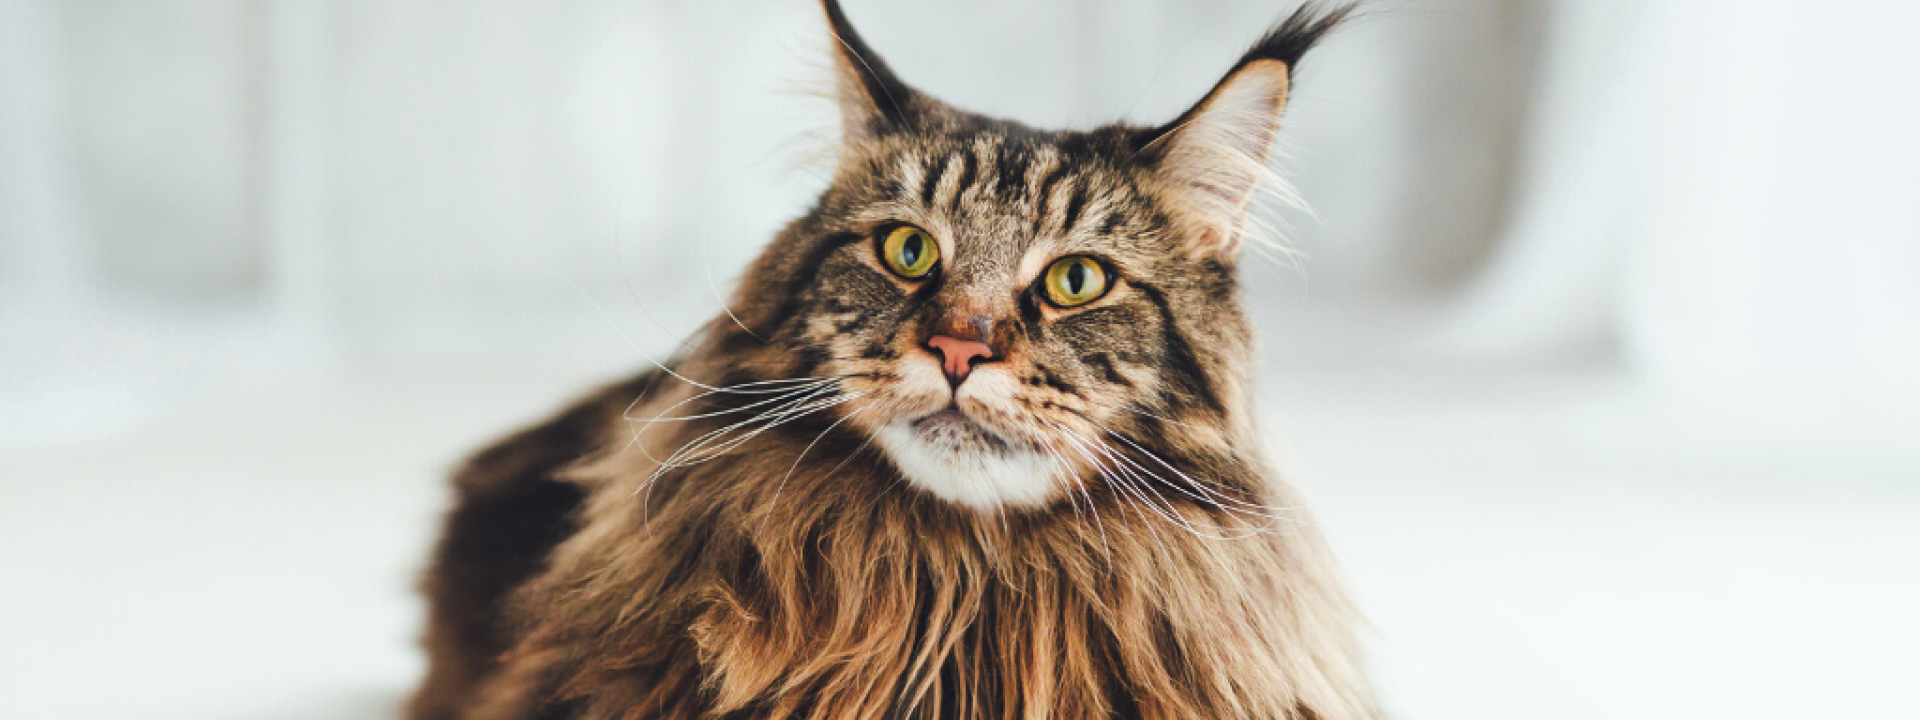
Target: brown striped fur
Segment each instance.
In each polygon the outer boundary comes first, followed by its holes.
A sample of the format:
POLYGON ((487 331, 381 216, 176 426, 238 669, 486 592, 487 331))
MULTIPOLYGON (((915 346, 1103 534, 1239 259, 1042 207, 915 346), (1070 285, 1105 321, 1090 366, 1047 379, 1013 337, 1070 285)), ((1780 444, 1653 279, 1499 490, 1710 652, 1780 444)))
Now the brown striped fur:
POLYGON ((1112 126, 1088 132, 1045 132, 956 110, 900 83, 827 1, 838 50, 846 140, 833 185, 752 264, 730 306, 681 360, 589 397, 555 419, 478 454, 455 478, 460 497, 428 574, 430 672, 409 710, 415 720, 615 720, 719 718, 1209 718, 1358 720, 1374 715, 1353 635, 1355 620, 1312 523, 1263 459, 1249 398, 1253 335, 1235 285, 1247 200, 1259 181, 1298 58, 1349 11, 1304 8, 1270 31, 1195 109, 1159 129, 1112 126), (874 438, 890 421, 920 416, 939 364, 925 338, 943 332, 975 332, 997 355, 975 372, 1004 385, 1002 401, 961 405, 1009 446, 1045 453, 1063 473, 1043 502, 969 506, 936 497, 874 438), (1115 286, 1100 300, 1072 310, 1047 305, 1034 286, 1039 268, 1064 253, 1096 256, 1114 270, 1115 286), (876 260, 875 241, 903 221, 925 229, 943 244, 939 274, 910 283, 876 260))

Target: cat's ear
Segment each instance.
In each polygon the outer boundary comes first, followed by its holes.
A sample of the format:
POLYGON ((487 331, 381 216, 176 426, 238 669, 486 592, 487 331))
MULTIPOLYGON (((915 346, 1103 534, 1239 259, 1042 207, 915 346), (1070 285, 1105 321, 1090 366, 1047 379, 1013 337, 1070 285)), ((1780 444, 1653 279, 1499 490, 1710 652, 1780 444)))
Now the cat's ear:
POLYGON ((911 126, 915 115, 926 101, 915 91, 899 80, 882 60, 855 31, 837 0, 822 0, 832 36, 838 105, 841 111, 843 138, 850 145, 911 126))
POLYGON ((1187 209, 1202 248, 1230 258, 1237 255, 1245 229, 1250 201, 1258 187, 1269 177, 1268 162, 1288 98, 1293 71, 1307 51, 1354 12, 1353 4, 1326 11, 1309 2, 1269 30, 1199 102, 1169 124, 1145 132, 1138 142, 1141 156, 1167 181, 1187 209))

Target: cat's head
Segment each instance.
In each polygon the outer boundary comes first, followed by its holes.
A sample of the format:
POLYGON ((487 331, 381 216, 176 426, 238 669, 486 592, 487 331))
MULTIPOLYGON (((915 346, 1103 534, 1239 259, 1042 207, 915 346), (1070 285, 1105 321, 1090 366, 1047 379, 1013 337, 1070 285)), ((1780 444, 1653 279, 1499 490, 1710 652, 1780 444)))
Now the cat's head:
POLYGON ((1304 7, 1273 28, 1192 109, 1160 127, 1108 126, 1085 132, 1040 130, 955 109, 903 83, 855 32, 835 1, 824 3, 835 39, 844 143, 835 177, 811 213, 792 224, 755 263, 733 305, 743 324, 763 347, 763 375, 839 378, 838 420, 871 438, 912 485, 949 501, 982 510, 1046 506, 1082 484, 1140 472, 1142 453, 1233 455, 1231 444, 1247 438, 1246 386, 1253 334, 1240 302, 1236 279, 1250 200, 1267 174, 1267 161, 1300 56, 1350 12, 1304 7))

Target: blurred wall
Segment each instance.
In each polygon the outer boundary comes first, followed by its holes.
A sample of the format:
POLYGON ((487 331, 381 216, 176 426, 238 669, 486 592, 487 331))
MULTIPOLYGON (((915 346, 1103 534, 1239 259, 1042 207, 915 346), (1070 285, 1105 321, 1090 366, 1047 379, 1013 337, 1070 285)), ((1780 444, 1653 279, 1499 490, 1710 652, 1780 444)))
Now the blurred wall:
MULTIPOLYGON (((185 0, 181 2, 5 0, 11 31, 32 41, 13 48, 13 84, 43 88, 11 100, 10 112, 35 120, 6 131, 43 159, 15 172, 17 184, 59 186, 59 199, 14 198, 18 203, 57 204, 71 223, 9 234, 7 283, 20 284, 59 253, 77 267, 60 294, 127 304, 242 307, 272 303, 300 285, 351 356, 510 352, 502 334, 545 333, 557 316, 568 332, 592 332, 588 298, 633 321, 633 296, 678 333, 727 280, 819 186, 818 147, 833 135, 831 107, 807 94, 822 90, 823 30, 813 3, 796 0, 489 2, 314 0, 185 0)), ((1451 287, 1486 253, 1504 212, 1533 41, 1531 5, 1520 0, 1425 0, 1371 16, 1314 57, 1288 123, 1285 167, 1320 216, 1289 212, 1290 241, 1309 255, 1308 272, 1323 293, 1403 292, 1451 287)), ((849 12, 909 81, 961 105, 1043 126, 1087 127, 1114 120, 1161 122, 1194 101, 1257 33, 1287 8, 1270 2, 1157 0, 948 3, 853 2, 849 12)))
MULTIPOLYGON (((58 397, 123 397, 364 365, 563 364, 609 372, 663 353, 718 308, 734 274, 819 188, 835 115, 820 93, 826 53, 817 7, 804 0, 457 2, 446 0, 0 0, 0 390, 15 408, 68 408, 58 397)), ((1914 72, 1902 49, 1917 6, 1896 0, 1844 0, 1816 14, 1788 1, 1408 0, 1378 4, 1306 62, 1275 163, 1314 212, 1281 212, 1296 258, 1251 266, 1246 287, 1271 356, 1285 362, 1627 367, 1668 387, 1821 386, 1854 377, 1911 389, 1920 353, 1920 220, 1915 219, 1914 72)), ((1083 0, 848 3, 851 16, 908 81, 961 105, 1046 126, 1087 127, 1117 119, 1157 123, 1189 105, 1287 4, 1258 0, 1083 0)))

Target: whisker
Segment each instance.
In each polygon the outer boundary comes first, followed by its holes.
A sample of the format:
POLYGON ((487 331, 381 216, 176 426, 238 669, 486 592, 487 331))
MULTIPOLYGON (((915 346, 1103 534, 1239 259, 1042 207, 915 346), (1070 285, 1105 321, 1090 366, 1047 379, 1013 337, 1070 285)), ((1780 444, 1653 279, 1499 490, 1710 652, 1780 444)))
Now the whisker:
MULTIPOLYGON (((778 402, 781 397, 838 381, 838 377, 809 379, 798 387, 779 390, 735 392, 742 394, 758 394, 775 395, 776 397, 740 407, 688 416, 665 417, 673 411, 684 406, 718 394, 717 392, 706 392, 683 400, 665 409, 646 421, 649 425, 660 422, 682 422, 703 419, 741 412, 770 403, 778 402)), ((638 421, 638 418, 625 417, 629 421, 638 421)), ((731 390, 741 386, 729 386, 731 390)))
MULTIPOLYGON (((821 378, 810 377, 773 380, 744 383, 726 387, 726 391, 739 394, 770 394, 785 395, 813 388, 818 384, 839 380, 848 376, 833 376, 821 378), (784 386, 777 389, 761 390, 761 386, 784 386)), ((680 402, 658 413, 632 432, 626 444, 619 452, 624 453, 638 445, 649 460, 657 463, 661 460, 653 456, 652 452, 639 443, 642 436, 658 422, 672 422, 676 420, 663 419, 665 415, 682 406, 718 394, 710 390, 680 402)), ((635 397, 621 413, 621 417, 632 423, 641 422, 631 414, 648 397, 643 394, 635 397)), ((751 405, 737 411, 757 406, 751 405)))
MULTIPOLYGON (((680 381, 704 390, 725 393, 730 391, 725 388, 716 387, 690 378, 678 372, 675 368, 661 362, 627 334, 599 302, 576 283, 563 276, 558 276, 578 293, 592 306, 623 340, 655 368, 680 381)), ((688 347, 689 339, 672 332, 653 315, 640 300, 638 295, 625 271, 623 258, 617 239, 613 243, 620 277, 636 307, 662 332, 674 338, 680 347, 688 347)), ((731 318, 732 313, 729 308, 727 312, 731 318)), ((748 334, 753 334, 751 330, 747 329, 748 334)))
MULTIPOLYGON (((1297 522, 1293 519, 1275 514, 1290 509, 1251 502, 1221 493, 1194 479, 1151 450, 1142 446, 1127 436, 1108 430, 1107 432, 1176 475, 1182 480, 1181 484, 1166 482, 1169 486, 1178 489, 1184 485, 1208 496, 1211 502, 1224 511, 1255 515, 1276 521, 1297 522)), ((1155 477, 1160 476, 1129 458, 1127 463, 1155 477)))
MULTIPOLYGON (((802 383, 790 384, 783 388, 764 390, 733 390, 733 394, 785 396, 809 390, 834 382, 830 377, 802 383)), ((698 419, 707 415, 701 415, 670 419, 665 417, 676 409, 714 396, 721 393, 709 391, 701 393, 681 401, 657 414, 648 421, 674 421, 680 419, 698 419)), ((730 411, 739 411, 755 407, 770 401, 764 401, 753 404, 734 408, 730 411)), ((629 416, 628 420, 639 420, 629 416)), ((708 414, 720 414, 728 411, 708 414)), ((777 396, 771 401, 778 401, 777 396)))
MULTIPOLYGON (((1221 493, 1194 479, 1155 452, 1129 437, 1082 413, 1068 408, 1071 412, 1123 442, 1135 451, 1150 458, 1155 462, 1178 476, 1186 486, 1210 497, 1204 500, 1227 512, 1242 512, 1278 521, 1297 522, 1293 519, 1272 514, 1282 512, 1289 509, 1253 502, 1221 493), (1227 507, 1227 503, 1239 509, 1227 507)), ((1169 481, 1122 454, 1121 458, 1134 467, 1158 479, 1172 488, 1180 489, 1181 485, 1169 481)))
POLYGON ((1063 473, 1055 473, 1055 477, 1061 486, 1077 519, 1084 523, 1086 518, 1082 513, 1079 505, 1078 498, 1073 491, 1072 482, 1076 479, 1064 476, 1067 474, 1063 473))
POLYGON ((1126 476, 1109 478, 1131 490, 1136 498, 1163 517, 1199 538, 1227 541, 1244 539, 1261 533, 1265 529, 1250 525, 1247 533, 1228 535, 1221 533, 1203 532, 1181 513, 1168 498, 1155 489, 1156 484, 1170 487, 1192 499, 1228 513, 1245 523, 1239 516, 1248 512, 1224 506, 1218 502, 1190 493, 1143 467, 1116 449, 1063 426, 1055 426, 1062 435, 1079 438, 1095 450, 1115 462, 1115 469, 1126 476), (1151 493, 1158 502, 1146 499, 1145 493, 1151 493))
MULTIPOLYGON (((1133 502, 1142 520, 1146 521, 1146 512, 1150 511, 1173 524, 1180 524, 1179 520, 1162 512, 1159 507, 1155 506, 1135 487, 1124 478, 1110 473, 1104 464, 1092 455, 1083 443, 1086 439, 1068 428, 1049 422, 1071 444, 1096 467, 1098 473, 1118 490, 1126 494, 1133 502)), ((1159 536, 1154 524, 1149 522, 1145 524, 1154 537, 1155 543, 1168 558, 1173 556, 1159 536)))
MULTIPOLYGON (((581 295, 626 342, 649 363, 659 370, 681 381, 703 389, 713 390, 713 387, 688 378, 660 361, 636 342, 632 340, 599 302, 577 284, 561 275, 561 279, 581 295)), ((614 245, 617 262, 620 266, 619 274, 636 306, 662 332, 674 338, 679 346, 685 347, 689 340, 669 330, 651 314, 640 300, 624 270, 624 262, 621 257, 618 242, 615 238, 614 245)))
POLYGON ((1123 408, 1136 414, 1155 419, 1174 425, 1185 428, 1193 429, 1195 427, 1187 423, 1143 410, 1129 403, 1123 406, 1123 408))
POLYGON ((1116 449, 1108 447, 1108 452, 1137 475, 1142 474, 1190 499, 1227 512, 1236 513, 1260 514, 1255 510, 1227 506, 1222 499, 1237 504, 1242 504, 1238 500, 1224 495, 1217 498, 1211 496, 1216 494, 1190 480, 1179 483, 1172 482, 1140 464, 1116 449), (1196 494, 1195 489, 1201 494, 1196 494))
MULTIPOLYGON (((780 404, 781 408, 764 412, 752 418, 721 428, 681 446, 682 450, 695 443, 699 443, 710 437, 722 434, 743 424, 747 424, 799 402, 804 402, 832 390, 828 383, 815 383, 801 386, 777 396, 769 400, 755 403, 736 410, 741 412, 768 404, 780 404)), ((692 398, 670 407, 646 422, 636 434, 636 438, 650 429, 666 413, 696 399, 692 398)), ((653 456, 652 452, 642 445, 642 450, 650 460, 662 465, 667 462, 653 456)), ((722 412, 712 414, 716 416, 729 413, 722 412)), ((712 393, 707 393, 697 397, 704 397, 712 393)))
POLYGON ((647 518, 649 532, 651 532, 650 517, 651 489, 668 471, 696 466, 725 455, 768 431, 812 414, 856 400, 866 393, 820 398, 820 390, 806 397, 792 402, 781 408, 764 412, 757 416, 708 433, 685 445, 658 466, 652 474, 635 489, 634 495, 642 495, 643 517, 647 518), (764 420, 766 424, 748 431, 742 436, 708 447, 726 434, 764 420))
POLYGON ((707 236, 704 232, 700 234, 701 242, 702 265, 713 296, 720 304, 725 314, 737 326, 763 344, 767 344, 767 340, 745 325, 731 309, 726 300, 721 295, 714 280, 709 258, 707 236))
MULTIPOLYGON (((1116 466, 1140 483, 1132 490, 1144 505, 1154 508, 1155 512, 1199 539, 1227 542, 1242 540, 1262 534, 1257 528, 1238 535, 1228 535, 1216 532, 1204 532, 1155 489, 1152 483, 1121 466, 1116 466), (1166 512, 1161 512, 1153 502, 1146 499, 1142 492, 1143 488, 1158 498, 1166 512)), ((1104 444, 1063 426, 1059 430, 1064 434, 1078 437, 1108 457, 1117 460, 1126 460, 1125 456, 1104 444)), ((1223 568, 1229 564, 1212 543, 1202 543, 1201 547, 1223 568)), ((1122 486, 1133 483, 1121 482, 1122 486)))
POLYGON ((760 422, 781 419, 805 407, 807 403, 816 401, 834 392, 831 387, 811 387, 779 399, 778 407, 767 409, 751 417, 716 428, 684 443, 664 460, 656 460, 660 465, 655 474, 667 470, 692 464, 687 459, 699 456, 716 443, 722 446, 734 440, 725 438, 729 434, 760 422))
MULTIPOLYGON (((1083 483, 1075 483, 1088 504, 1088 509, 1093 516, 1101 539, 1104 556, 1109 572, 1112 570, 1112 550, 1094 499, 1083 483)), ((1042 438, 1040 444, 1053 458, 1060 466, 1064 475, 1070 478, 1074 475, 1072 464, 1068 462, 1055 444, 1042 438)), ((1073 488, 1069 486, 1069 496, 1073 488)))
MULTIPOLYGON (((800 452, 778 485, 770 501, 769 506, 776 506, 787 482, 791 479, 798 466, 816 444, 843 423, 858 415, 871 407, 871 405, 856 410, 842 417, 831 424, 819 434, 800 452)), ((763 518, 761 525, 761 533, 765 531, 765 524, 769 518, 763 518)), ((843 459, 842 466, 846 463, 843 459)))
POLYGON ((1179 524, 1197 537, 1214 540, 1235 541, 1261 534, 1261 528, 1249 528, 1248 532, 1236 535, 1201 531, 1191 520, 1177 510, 1171 501, 1156 489, 1156 485, 1168 486, 1195 500, 1229 513, 1237 520, 1244 524, 1245 520, 1239 517, 1239 513, 1214 501, 1204 499, 1181 490, 1178 485, 1169 482, 1155 474, 1146 471, 1116 449, 1088 438, 1088 442, 1093 443, 1096 449, 1119 463, 1117 467, 1130 477, 1138 481, 1140 487, 1153 494, 1166 509, 1180 518, 1179 524), (1139 472, 1145 472, 1153 481, 1141 476, 1139 472))
MULTIPOLYGON (((1199 429, 1195 425, 1144 410, 1132 404, 1125 404, 1123 409, 1140 416, 1151 418, 1175 426, 1188 429, 1199 429)), ((1249 459, 1249 455, 1239 447, 1230 445, 1225 449, 1243 459, 1249 459)), ((1095 422, 1081 413, 1075 413, 1090 422, 1095 422)))
POLYGON ((1147 513, 1150 511, 1171 523, 1178 524, 1176 520, 1160 512, 1159 508, 1153 506, 1137 488, 1123 478, 1111 474, 1103 463, 1092 455, 1083 444, 1084 438, 1070 429, 1056 424, 1055 428, 1080 453, 1093 463, 1099 476, 1106 478, 1111 486, 1129 500, 1134 507, 1134 511, 1139 517, 1164 557, 1174 557, 1164 540, 1160 535, 1155 523, 1148 520, 1147 513))
POLYGON ((822 397, 835 394, 832 388, 822 388, 810 392, 804 397, 777 408, 709 433, 675 454, 676 457, 693 458, 667 463, 668 468, 698 465, 724 454, 767 431, 803 416, 849 401, 859 395, 841 395, 833 397, 822 397), (722 441, 711 447, 707 446, 728 433, 753 424, 767 419, 768 424, 755 428, 742 437, 722 441))

